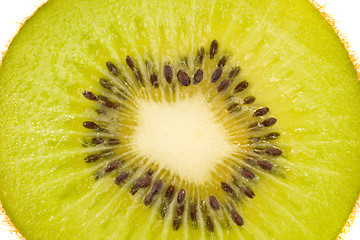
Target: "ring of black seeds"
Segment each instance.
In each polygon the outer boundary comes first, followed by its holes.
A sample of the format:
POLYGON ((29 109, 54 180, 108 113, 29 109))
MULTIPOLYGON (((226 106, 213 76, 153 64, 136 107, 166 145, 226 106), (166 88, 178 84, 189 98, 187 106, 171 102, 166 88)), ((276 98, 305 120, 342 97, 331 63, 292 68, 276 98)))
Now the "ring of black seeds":
MULTIPOLYGON (((209 209, 203 204, 207 199, 196 200, 192 199, 191 193, 188 197, 186 188, 177 188, 173 185, 167 185, 165 180, 153 177, 154 169, 150 169, 133 183, 130 191, 132 196, 142 189, 147 191, 143 198, 143 204, 147 206, 152 204, 157 198, 162 198, 160 210, 161 214, 164 218, 172 202, 176 203, 176 213, 172 220, 172 226, 175 231, 181 227, 186 208, 189 219, 196 225, 201 217, 208 231, 213 233, 216 229, 213 220, 208 213, 208 209, 215 212, 225 210, 236 226, 244 226, 244 220, 234 206, 239 200, 236 191, 240 191, 246 198, 251 199, 255 197, 255 192, 245 183, 249 181, 254 182, 258 179, 254 171, 250 167, 243 166, 237 169, 238 175, 233 182, 223 181, 219 183, 219 187, 233 202, 221 202, 215 194, 210 194, 207 198, 209 209), (239 177, 244 180, 242 184, 236 181, 239 177)), ((229 102, 225 110, 229 114, 235 115, 243 111, 243 105, 254 105, 256 97, 252 95, 241 95, 247 91, 250 82, 241 79, 241 66, 230 66, 229 59, 225 56, 216 57, 219 53, 219 42, 213 39, 207 53, 204 47, 200 47, 196 53, 194 71, 187 69, 178 69, 169 63, 164 63, 162 70, 158 74, 149 67, 149 75, 141 72, 133 58, 129 55, 124 60, 140 87, 145 87, 145 76, 149 76, 149 85, 158 89, 162 78, 170 85, 175 84, 174 73, 181 86, 185 87, 198 84, 205 80, 202 65, 207 57, 212 61, 214 66, 208 81, 214 83, 214 87, 219 94, 230 92, 235 96, 240 96, 243 100, 229 102)), ((106 117, 109 110, 121 111, 122 104, 112 99, 119 97, 125 101, 129 98, 126 91, 106 78, 100 78, 98 83, 107 93, 96 93, 86 90, 82 92, 83 97, 97 105, 95 113, 106 117), (107 97, 109 93, 114 95, 111 99, 107 97)), ((251 151, 259 156, 266 155, 273 158, 282 156, 284 151, 270 142, 280 138, 280 133, 274 131, 258 136, 250 136, 248 140, 252 147, 251 151), (270 146, 264 147, 256 145, 266 141, 270 146)), ((96 180, 117 171, 114 181, 115 185, 121 187, 137 172, 128 168, 122 170, 125 160, 116 160, 106 164, 94 174, 96 180)), ((261 129, 270 128, 277 123, 277 119, 273 117, 264 117, 270 113, 269 107, 257 106, 250 111, 255 122, 248 126, 249 133, 261 129)), ((274 171, 275 164, 269 159, 257 158, 249 154, 240 161, 260 170, 269 172, 274 171)), ((121 145, 121 140, 116 137, 103 137, 98 136, 83 140, 85 147, 91 146, 95 147, 99 145, 112 146, 121 145)), ((105 160, 117 154, 111 149, 100 152, 90 154, 84 158, 85 163, 92 164, 105 160)), ((97 133, 105 132, 111 135, 112 131, 100 122, 90 120, 82 122, 83 127, 89 131, 97 133)), ((109 61, 104 64, 108 72, 115 77, 120 79, 122 68, 109 61)), ((187 65, 188 58, 184 57, 182 61, 187 65)), ((121 80, 128 83, 127 79, 121 80)))

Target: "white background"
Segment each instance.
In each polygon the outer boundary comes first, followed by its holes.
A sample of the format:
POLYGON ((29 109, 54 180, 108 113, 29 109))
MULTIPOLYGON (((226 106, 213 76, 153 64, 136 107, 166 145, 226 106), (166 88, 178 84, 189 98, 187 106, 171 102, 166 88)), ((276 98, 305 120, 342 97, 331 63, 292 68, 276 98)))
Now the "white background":
MULTIPOLYGON (((325 5, 325 11, 336 19, 336 25, 347 38, 351 45, 351 50, 355 51, 359 57, 360 55, 360 14, 358 13, 360 5, 360 0, 316 0, 321 5, 325 5)), ((45 0, 0 0, 0 54, 5 49, 8 42, 16 32, 19 26, 19 23, 37 9, 45 0)), ((344 240, 360 240, 360 213, 358 213, 353 227, 344 240)), ((0 216, 0 240, 10 240, 17 239, 17 237, 9 232, 9 227, 1 223, 4 217, 0 216)))

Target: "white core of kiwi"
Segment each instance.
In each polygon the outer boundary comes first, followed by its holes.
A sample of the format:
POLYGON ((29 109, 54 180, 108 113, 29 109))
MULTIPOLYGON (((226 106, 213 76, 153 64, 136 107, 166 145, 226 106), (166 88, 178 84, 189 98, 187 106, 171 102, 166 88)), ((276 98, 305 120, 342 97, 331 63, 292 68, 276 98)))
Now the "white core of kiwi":
POLYGON ((159 165, 160 168, 166 169, 171 173, 182 177, 185 181, 199 184, 207 182, 211 179, 211 171, 227 157, 233 152, 234 147, 227 138, 228 134, 225 128, 216 120, 216 116, 210 108, 208 103, 200 96, 193 96, 195 97, 180 100, 170 103, 166 101, 160 102, 145 100, 139 102, 138 119, 139 121, 132 139, 133 143, 131 145, 135 147, 137 153, 159 165))

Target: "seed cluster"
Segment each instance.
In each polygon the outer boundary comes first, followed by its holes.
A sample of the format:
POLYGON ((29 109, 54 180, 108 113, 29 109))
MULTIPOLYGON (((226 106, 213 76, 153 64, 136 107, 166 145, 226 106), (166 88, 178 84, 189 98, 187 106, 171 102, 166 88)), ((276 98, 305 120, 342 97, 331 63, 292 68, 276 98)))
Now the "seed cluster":
MULTIPOLYGON (((185 69, 177 69, 167 62, 163 66, 161 72, 151 72, 147 74, 141 71, 132 57, 128 56, 125 59, 126 64, 123 68, 128 67, 138 88, 149 86, 155 90, 166 84, 173 87, 176 79, 180 87, 185 88, 194 85, 199 85, 205 80, 214 85, 214 89, 219 95, 228 94, 226 105, 222 108, 226 113, 240 122, 242 115, 244 120, 243 124, 248 124, 245 128, 247 132, 249 147, 247 153, 240 156, 237 162, 233 162, 229 166, 232 170, 233 179, 224 179, 217 184, 218 188, 222 190, 220 195, 213 192, 204 198, 199 198, 184 187, 178 186, 163 178, 158 174, 162 169, 150 167, 141 172, 140 168, 129 164, 127 160, 116 156, 116 148, 123 144, 123 140, 116 134, 116 130, 107 121, 83 121, 83 127, 99 135, 84 138, 84 147, 96 147, 101 146, 102 150, 84 157, 86 163, 93 164, 102 160, 105 164, 95 174, 95 179, 100 179, 107 175, 114 177, 114 184, 120 187, 130 186, 129 191, 133 196, 139 192, 143 195, 143 202, 144 206, 151 206, 156 200, 161 201, 159 212, 165 219, 169 214, 172 219, 172 226, 175 231, 180 228, 185 218, 189 218, 195 227, 202 222, 209 232, 215 232, 216 221, 225 227, 227 222, 219 216, 226 216, 229 221, 238 226, 244 225, 244 219, 240 214, 242 210, 236 207, 246 199, 253 199, 256 195, 252 187, 259 179, 256 172, 274 173, 276 169, 276 158, 282 157, 283 151, 272 142, 279 138, 281 134, 271 129, 277 122, 276 118, 268 116, 271 110, 267 107, 255 106, 256 97, 252 95, 245 95, 242 99, 243 93, 249 88, 249 82, 245 80, 239 80, 241 69, 238 65, 225 70, 225 66, 229 63, 228 57, 224 56, 215 61, 216 57, 219 52, 219 42, 213 40, 207 53, 204 47, 200 47, 195 57, 195 68, 191 73, 185 69), (210 75, 206 79, 204 71, 201 67, 205 60, 211 62, 214 67, 210 75)), ((123 83, 121 84, 103 78, 99 78, 99 83, 102 88, 112 98, 86 90, 82 93, 85 98, 96 103, 96 111, 99 116, 111 118, 112 111, 122 111, 127 107, 126 103, 132 98, 126 86, 134 87, 130 80, 123 77, 120 69, 113 62, 107 62, 106 67, 109 73, 123 83)))

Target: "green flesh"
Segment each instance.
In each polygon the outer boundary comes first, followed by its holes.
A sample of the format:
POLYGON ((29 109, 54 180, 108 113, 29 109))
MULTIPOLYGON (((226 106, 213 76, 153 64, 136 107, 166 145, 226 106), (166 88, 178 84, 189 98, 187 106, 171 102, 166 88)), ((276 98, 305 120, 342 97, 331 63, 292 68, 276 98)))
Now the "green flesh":
MULTIPOLYGON (((279 0, 193 1, 110 1, 52 0, 39 9, 26 23, 12 42, 0 68, 0 134, 2 138, 0 146, 0 199, 7 214, 18 230, 28 239, 284 239, 335 239, 346 221, 360 192, 360 169, 359 154, 360 94, 356 71, 341 42, 331 27, 307 0, 279 0), (168 62, 176 64, 184 56, 196 56, 199 47, 203 46, 207 52, 213 39, 219 42, 219 53, 230 54, 230 66, 241 66, 241 73, 237 81, 246 80, 250 83, 248 93, 256 96, 257 106, 266 106, 277 119, 276 131, 281 133, 280 145, 284 153, 278 164, 283 171, 272 174, 257 170, 258 181, 252 187, 257 197, 244 200, 236 207, 246 223, 240 227, 231 222, 229 227, 216 226, 211 234, 202 223, 194 228, 188 218, 177 232, 173 230, 170 217, 163 219, 155 204, 146 207, 138 195, 132 196, 128 189, 114 185, 115 174, 95 181, 94 175, 104 164, 88 164, 83 161, 92 149, 82 147, 82 140, 92 132, 81 126, 84 121, 95 119, 94 103, 81 96, 84 90, 100 92, 99 79, 109 75, 105 63, 109 61, 126 67, 125 56, 132 56, 137 62, 141 59, 151 59, 158 64, 157 72, 162 73, 161 65, 168 62)), ((156 92, 148 84, 145 91, 156 92)), ((220 200, 226 194, 219 189, 220 200)), ((208 192, 219 190, 213 187, 208 192)), ((175 73, 173 81, 177 81, 175 73)))

